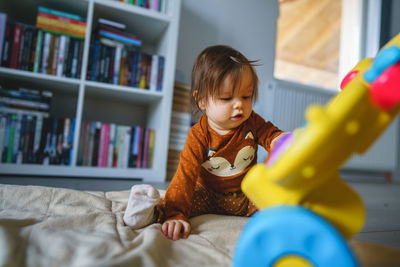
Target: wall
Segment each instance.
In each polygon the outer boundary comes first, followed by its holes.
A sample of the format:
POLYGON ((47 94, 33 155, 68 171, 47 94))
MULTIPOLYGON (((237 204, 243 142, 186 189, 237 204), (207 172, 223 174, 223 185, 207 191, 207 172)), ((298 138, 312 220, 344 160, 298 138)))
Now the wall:
MULTIPOLYGON (((229 45, 237 49, 250 59, 259 59, 262 65, 256 68, 259 75, 260 84, 266 84, 271 79, 273 74, 274 61, 276 26, 278 14, 278 5, 277 1, 254 0, 250 1, 234 0, 204 0, 200 1, 196 0, 183 0, 182 4, 178 46, 176 73, 176 81, 190 85, 191 79, 191 72, 194 61, 197 55, 205 48, 210 45, 221 44, 229 45)), ((263 99, 262 92, 260 92, 260 99, 263 99)))

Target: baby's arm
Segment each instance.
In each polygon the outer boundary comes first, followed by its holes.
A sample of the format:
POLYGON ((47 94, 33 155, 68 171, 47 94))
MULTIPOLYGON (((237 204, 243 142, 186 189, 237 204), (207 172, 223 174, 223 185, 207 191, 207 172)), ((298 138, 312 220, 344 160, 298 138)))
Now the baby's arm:
POLYGON ((164 201, 165 203, 165 220, 162 226, 162 231, 166 237, 175 240, 182 238, 187 238, 191 229, 189 221, 190 214, 195 185, 200 172, 201 165, 201 161, 204 157, 205 146, 204 135, 194 125, 189 132, 184 148, 181 153, 178 169, 171 182, 167 190, 164 201))

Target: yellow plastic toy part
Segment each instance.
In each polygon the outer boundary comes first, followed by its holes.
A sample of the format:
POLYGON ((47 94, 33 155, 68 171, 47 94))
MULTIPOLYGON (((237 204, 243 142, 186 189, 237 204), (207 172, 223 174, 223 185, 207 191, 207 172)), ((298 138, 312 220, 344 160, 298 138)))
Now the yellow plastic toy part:
MULTIPOLYGON (((354 153, 364 153, 387 127, 399 112, 400 104, 387 112, 370 103, 369 83, 364 80, 363 75, 372 63, 372 59, 364 59, 352 70, 359 70, 357 74, 346 86, 344 90, 324 106, 318 105, 312 105, 306 111, 307 124, 295 141, 285 153, 271 166, 259 164, 252 168, 246 176, 242 183, 242 190, 256 205, 260 210, 275 205, 287 204, 292 205, 303 205, 326 218, 348 239, 360 231, 365 221, 365 207, 360 198, 340 177, 338 173, 339 168, 354 153)), ((388 44, 400 47, 400 33, 388 44)))

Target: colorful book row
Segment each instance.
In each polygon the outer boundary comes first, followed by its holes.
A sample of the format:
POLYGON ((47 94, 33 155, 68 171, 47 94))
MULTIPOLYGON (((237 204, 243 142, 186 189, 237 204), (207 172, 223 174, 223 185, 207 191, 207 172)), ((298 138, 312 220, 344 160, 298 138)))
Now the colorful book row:
POLYGON ((10 21, 2 21, 0 18, 0 37, 3 31, 4 33, 3 43, 0 45, 1 51, 1 66, 16 69, 67 77, 76 78, 80 78, 81 66, 81 62, 83 51, 83 40, 70 37, 70 36, 51 33, 37 28, 31 25, 19 23, 14 23, 10 21))
POLYGON ((38 112, 31 112, 24 110, 14 113, 0 113, 0 141, 1 163, 15 163, 19 164, 24 163, 49 165, 71 165, 72 152, 73 146, 73 137, 75 125, 75 119, 65 118, 52 118, 38 112))
POLYGON ((116 168, 152 168, 154 155, 155 134, 155 130, 138 126, 129 126, 103 123, 99 122, 82 121, 79 141, 77 166, 90 166, 116 168))
POLYGON ((145 8, 159 12, 163 13, 167 13, 171 0, 116 0, 118 1, 126 3, 145 8))
POLYGON ((103 37, 93 40, 91 45, 87 75, 88 80, 96 81, 133 87, 155 91, 162 91, 164 71, 165 59, 162 55, 151 55, 141 51, 134 47, 125 45, 120 42, 103 37))

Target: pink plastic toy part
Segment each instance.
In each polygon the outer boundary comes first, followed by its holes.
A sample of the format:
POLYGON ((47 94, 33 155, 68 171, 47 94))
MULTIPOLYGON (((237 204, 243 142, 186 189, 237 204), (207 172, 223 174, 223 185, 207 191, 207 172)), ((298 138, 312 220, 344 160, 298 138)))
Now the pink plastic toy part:
POLYGON ((376 105, 386 111, 390 109, 394 106, 400 103, 400 61, 384 71, 371 85, 370 89, 371 93, 371 101, 376 105))
POLYGON ((359 73, 359 70, 355 70, 350 72, 343 78, 343 79, 340 85, 340 89, 343 90, 348 83, 359 73))

